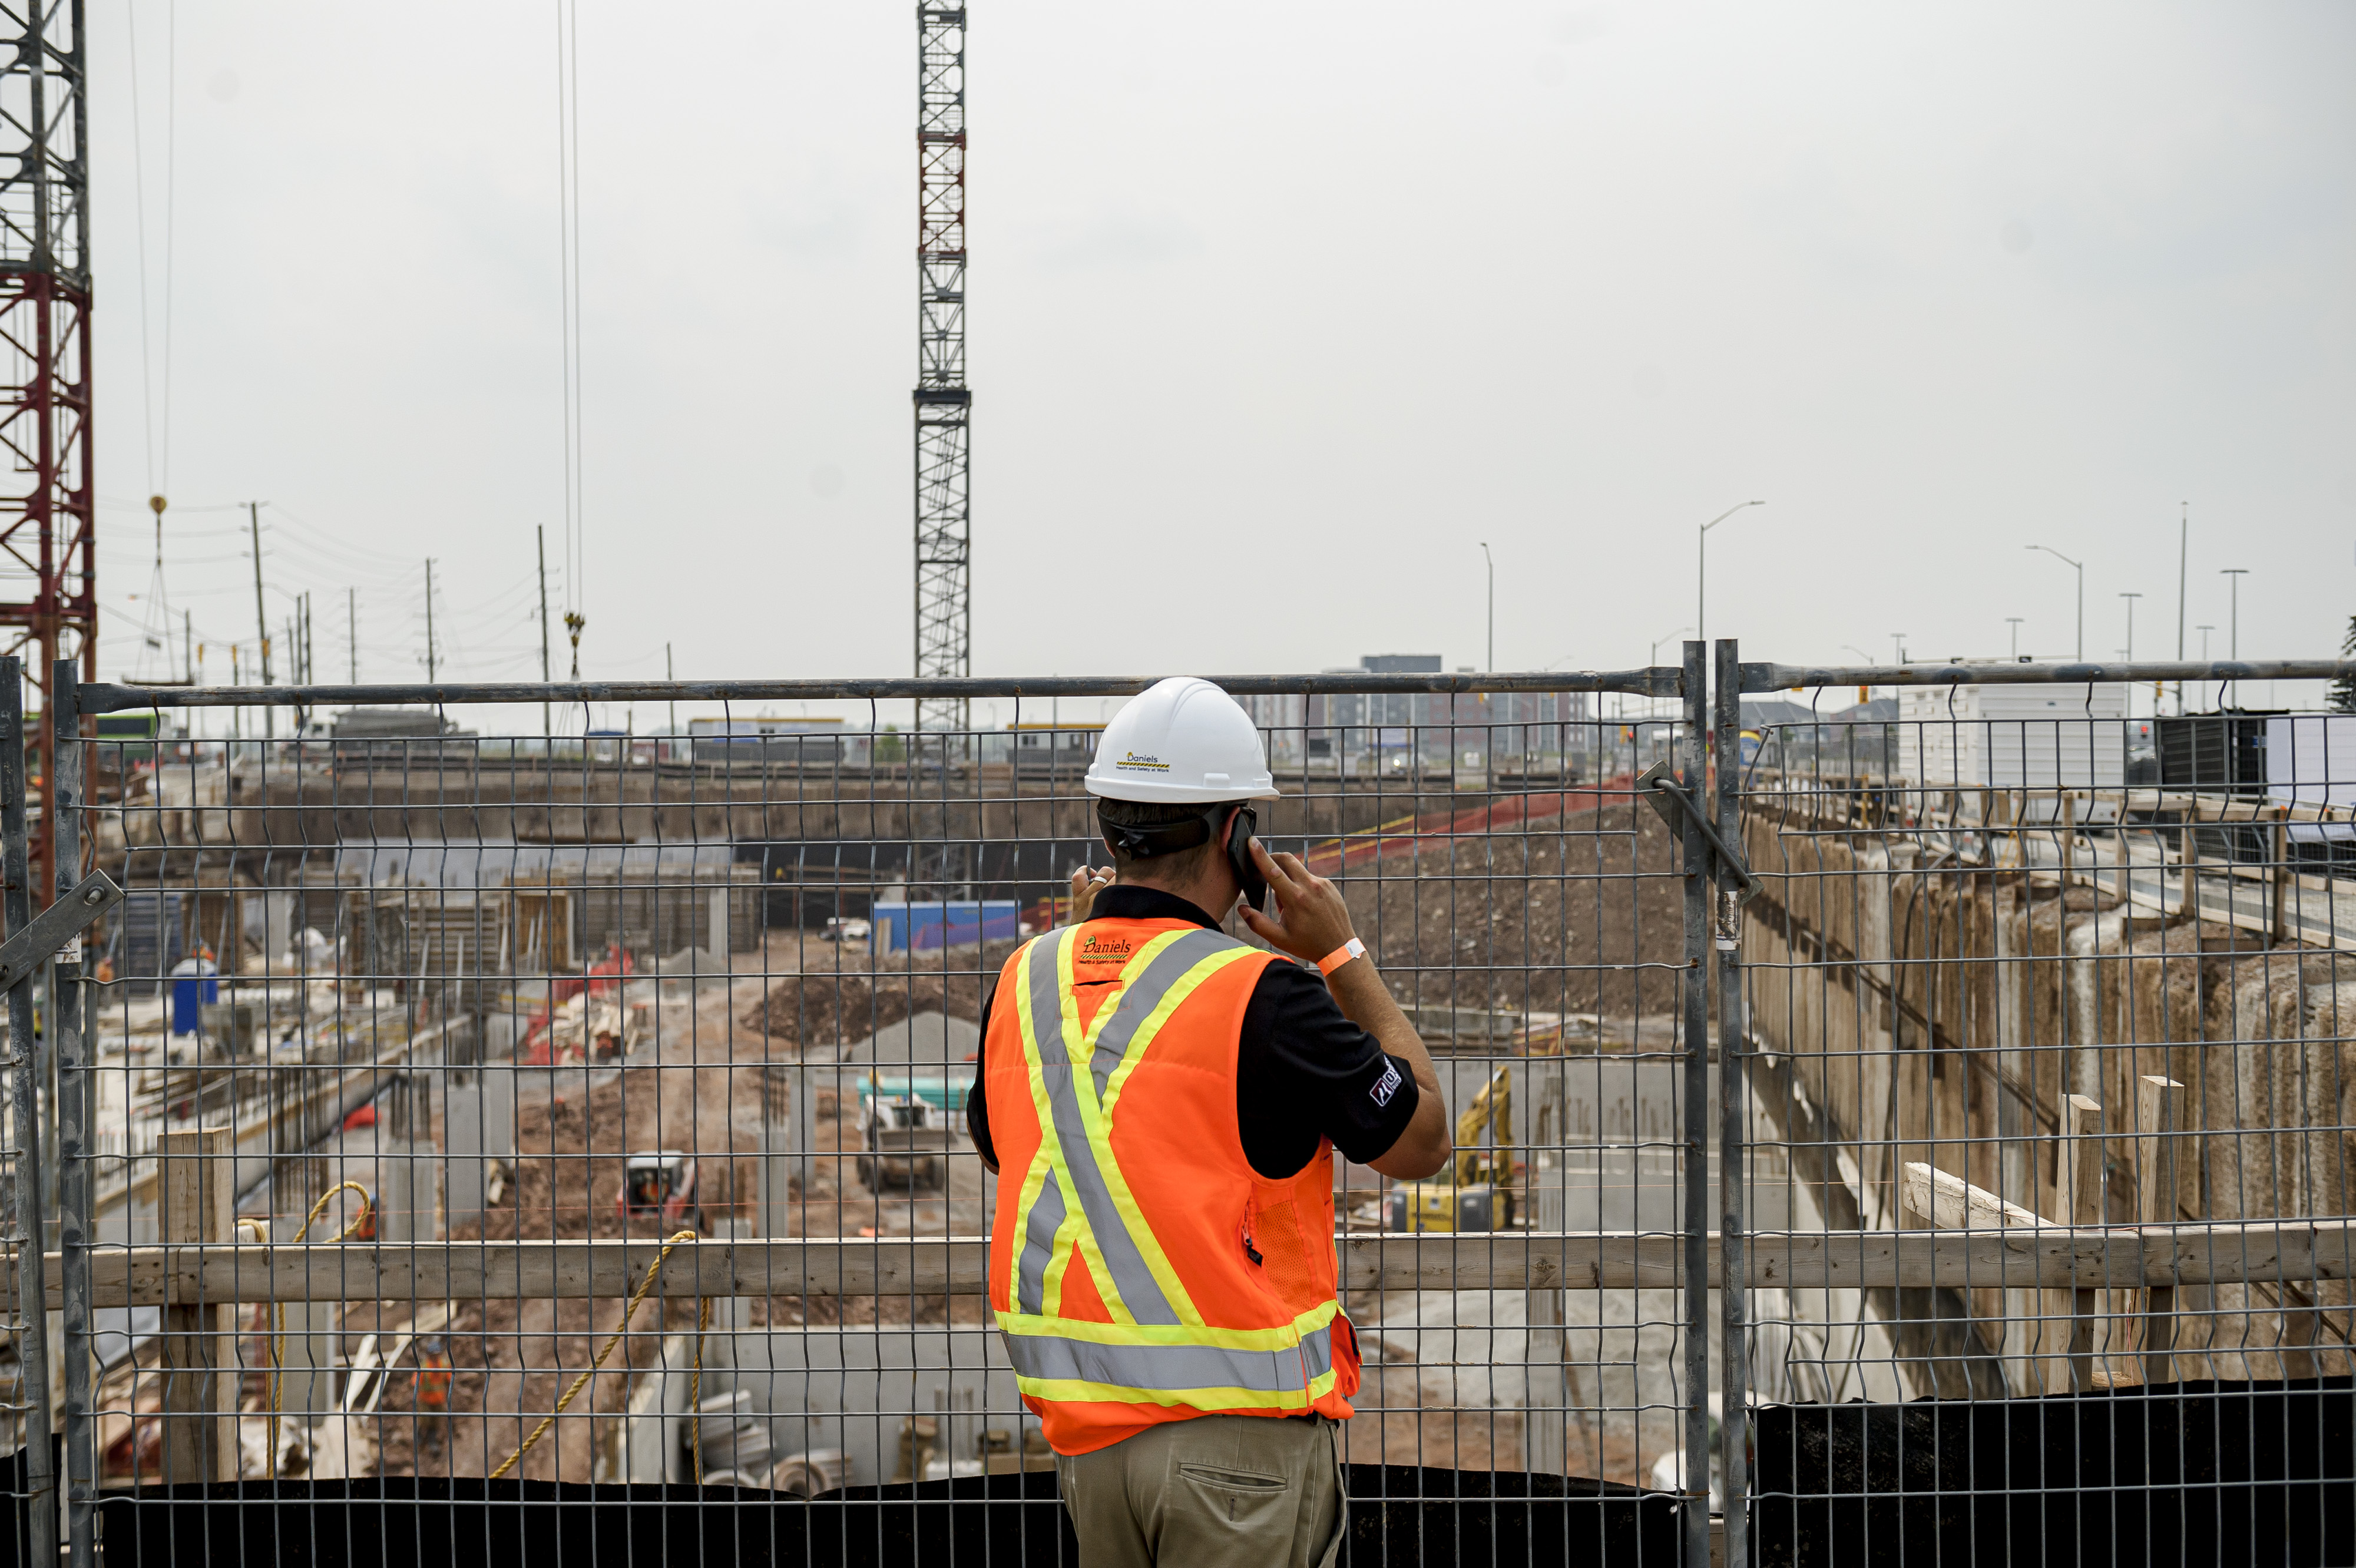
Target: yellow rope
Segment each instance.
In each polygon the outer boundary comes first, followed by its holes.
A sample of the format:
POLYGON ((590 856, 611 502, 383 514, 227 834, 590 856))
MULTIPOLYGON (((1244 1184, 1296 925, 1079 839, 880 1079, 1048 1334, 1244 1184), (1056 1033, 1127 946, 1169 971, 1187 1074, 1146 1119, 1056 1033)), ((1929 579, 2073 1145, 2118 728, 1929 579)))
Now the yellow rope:
MULTIPOLYGON (((267 1367, 270 1395, 265 1430, 270 1474, 276 1475, 283 1393, 284 1304, 274 1294, 272 1305, 273 1332, 267 1338, 267 1367)), ((347 1180, 327 1190, 311 1209, 290 1245, 303 1244, 310 1229, 338 1193, 347 1190, 357 1192, 362 1199, 360 1213, 334 1240, 339 1243, 350 1238, 367 1218, 373 1206, 372 1196, 360 1182, 347 1180)), ((268 1228, 262 1220, 248 1219, 238 1221, 239 1229, 252 1229, 265 1246, 270 1242, 268 1228)))
MULTIPOLYGON (((267 1462, 270 1476, 274 1477, 276 1470, 276 1439, 277 1419, 274 1411, 269 1417, 267 1424, 267 1462)), ((250 1218, 237 1220, 237 1228, 241 1231, 252 1230, 259 1243, 266 1246, 270 1240, 269 1228, 264 1221, 250 1218)), ((264 1349, 267 1374, 274 1379, 275 1373, 274 1348, 270 1337, 265 1336, 264 1349)))
MULTIPOLYGON (((511 1470, 549 1429, 600 1369, 625 1335, 637 1307, 651 1288, 672 1251, 681 1242, 699 1239, 699 1231, 686 1228, 668 1238, 641 1283, 629 1298, 620 1325, 597 1353, 589 1367, 567 1388, 552 1411, 509 1456, 486 1478, 498 1479, 511 1470)), ((695 1419, 692 1408, 700 1384, 701 1348, 709 1319, 710 1297, 699 1297, 698 1333, 691 1384, 691 1419, 695 1419)), ((700 1486, 701 1478, 700 1440, 696 1445, 695 1476, 700 1486)))

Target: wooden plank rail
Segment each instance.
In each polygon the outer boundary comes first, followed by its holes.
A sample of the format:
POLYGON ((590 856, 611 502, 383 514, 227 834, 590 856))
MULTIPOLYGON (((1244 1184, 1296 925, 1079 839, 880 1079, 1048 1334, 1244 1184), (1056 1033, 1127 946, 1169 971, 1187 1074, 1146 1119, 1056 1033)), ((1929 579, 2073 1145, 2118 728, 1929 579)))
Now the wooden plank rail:
MULTIPOLYGON (((2198 1283, 2356 1278, 2356 1219, 2135 1227, 2018 1227, 2000 1230, 1761 1233, 1747 1241, 1751 1285, 1805 1289, 1944 1285, 2147 1290, 2198 1283)), ((284 1300, 533 1299, 626 1296, 659 1252, 659 1241, 598 1240, 486 1243, 149 1246, 99 1250, 91 1260, 94 1306, 284 1300)), ((1501 1232, 1493 1234, 1352 1235, 1340 1240, 1343 1284, 1351 1291, 1676 1288, 1682 1242, 1669 1234, 1501 1232)), ((984 1290, 987 1243, 980 1238, 708 1240, 677 1250, 653 1291, 669 1296, 974 1294, 984 1290)), ((60 1303, 61 1257, 46 1256, 49 1305, 60 1303)), ((1711 1237, 1712 1284, 1719 1284, 1717 1237, 1711 1237)), ((13 1292, 0 1291, 0 1307, 13 1308, 13 1292)))

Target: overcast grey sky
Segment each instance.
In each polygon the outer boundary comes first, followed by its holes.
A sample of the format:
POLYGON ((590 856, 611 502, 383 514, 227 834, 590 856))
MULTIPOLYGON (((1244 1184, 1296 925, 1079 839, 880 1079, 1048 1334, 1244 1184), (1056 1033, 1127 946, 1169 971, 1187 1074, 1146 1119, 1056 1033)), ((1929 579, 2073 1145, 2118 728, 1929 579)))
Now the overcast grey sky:
MULTIPOLYGON (((1712 534, 1710 629, 1783 660, 1889 659, 1893 631, 1922 656, 2002 654, 2013 615, 2026 652, 2072 651, 2072 573, 2029 542, 2085 559, 2088 654, 2125 646, 2124 591, 2139 591, 2136 651, 2174 653, 2179 503, 2190 503, 2190 623, 2228 624, 2224 566, 2243 566, 2242 653, 2327 655, 2356 605, 2356 13, 2344 5, 1831 5, 1128 6, 975 0, 969 49, 976 673, 1304 670, 1400 650, 1482 661, 1483 539, 1495 550, 1498 665, 1626 667, 1694 618, 1695 526, 1741 499, 1766 500, 1712 534)), ((357 587, 363 679, 422 676, 423 556, 435 556, 451 678, 536 674, 532 526, 562 522, 554 5, 180 4, 167 115, 166 4, 94 5, 91 68, 105 674, 130 669, 150 574, 149 486, 167 487, 169 585, 224 680, 223 642, 254 635, 241 511, 197 510, 262 497, 273 623, 289 590, 315 591, 320 672, 344 672, 347 587, 357 587), (166 159, 174 160, 168 474, 144 410, 162 422, 166 159), (129 26, 136 14, 148 306, 144 360, 129 26)), ((906 673, 910 665, 910 411, 915 357, 914 21, 907 6, 711 4, 663 11, 585 0, 581 8, 585 675, 659 677, 668 640, 684 677, 906 673)))

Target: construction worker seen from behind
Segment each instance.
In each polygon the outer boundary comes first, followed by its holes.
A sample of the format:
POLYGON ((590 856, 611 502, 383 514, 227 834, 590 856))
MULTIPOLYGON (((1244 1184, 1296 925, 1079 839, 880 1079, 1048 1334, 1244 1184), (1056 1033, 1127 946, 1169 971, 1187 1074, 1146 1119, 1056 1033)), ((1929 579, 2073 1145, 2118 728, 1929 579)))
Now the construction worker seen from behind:
POLYGON ((1360 1378, 1356 1340, 1337 1302, 1333 1151, 1409 1180, 1440 1171, 1451 1153, 1444 1098, 1427 1051, 1381 980, 1334 885, 1255 840, 1256 801, 1279 798, 1253 721, 1216 685, 1186 677, 1158 682, 1106 725, 1087 778, 1112 865, 1074 873, 1074 923, 1033 938, 1011 956, 984 1007, 981 1058, 967 1108, 974 1142, 999 1179, 989 1259, 989 1294, 1024 1401, 1041 1422, 1079 1544, 1078 1568, 1251 1564, 1253 1568, 1322 1568, 1334 1561, 1345 1523, 1340 1432, 1360 1378), (1225 932, 1231 910, 1272 952, 1225 932))

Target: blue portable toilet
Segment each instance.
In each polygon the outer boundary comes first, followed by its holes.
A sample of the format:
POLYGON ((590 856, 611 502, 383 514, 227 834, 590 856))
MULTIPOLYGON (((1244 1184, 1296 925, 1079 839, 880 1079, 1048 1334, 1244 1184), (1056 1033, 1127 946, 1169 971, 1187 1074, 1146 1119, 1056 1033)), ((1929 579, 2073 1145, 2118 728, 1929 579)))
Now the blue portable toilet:
POLYGON ((184 959, 171 970, 171 1032, 176 1035, 190 1035, 198 1031, 201 1006, 219 1002, 218 967, 210 959, 199 956, 184 959))

